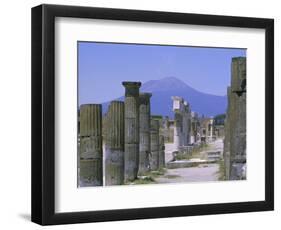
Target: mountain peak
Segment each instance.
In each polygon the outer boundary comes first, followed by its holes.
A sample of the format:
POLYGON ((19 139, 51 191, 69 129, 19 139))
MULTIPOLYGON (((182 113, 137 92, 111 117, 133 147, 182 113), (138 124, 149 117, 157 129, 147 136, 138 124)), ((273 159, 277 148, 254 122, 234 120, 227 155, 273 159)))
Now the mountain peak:
POLYGON ((182 82, 182 81, 175 77, 171 76, 168 76, 170 77, 166 77, 159 80, 162 81, 175 81, 182 82))
MULTIPOLYGON (((156 80, 151 80, 145 83, 141 87, 140 92, 147 92, 152 93, 151 101, 151 114, 155 114, 165 116, 174 117, 173 107, 172 109, 173 103, 171 97, 174 96, 178 96, 184 98, 191 106, 192 110, 204 115, 209 116, 216 116, 214 115, 225 113, 226 108, 227 104, 227 97, 223 96, 217 96, 204 93, 196 90, 189 86, 184 82, 180 80, 175 77, 167 77, 162 79, 156 80)), ((107 108, 110 102, 108 102, 103 104, 103 111, 107 111, 107 108)), ((125 97, 123 96, 117 99, 122 101, 125 97)))
POLYGON ((175 90, 186 89, 191 88, 182 81, 175 77, 167 77, 157 80, 151 80, 143 84, 141 88, 141 91, 150 92, 171 90, 171 89, 175 90))

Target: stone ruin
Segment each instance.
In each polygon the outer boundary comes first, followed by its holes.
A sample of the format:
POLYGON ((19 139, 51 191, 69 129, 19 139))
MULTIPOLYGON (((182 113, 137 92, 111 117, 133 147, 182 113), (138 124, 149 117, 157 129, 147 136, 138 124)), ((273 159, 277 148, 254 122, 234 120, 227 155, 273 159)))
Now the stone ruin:
POLYGON ((124 82, 122 83, 125 88, 125 134, 124 140, 125 140, 124 164, 124 177, 125 181, 131 181, 136 180, 139 166, 139 150, 140 152, 139 140, 139 89, 142 83, 138 82, 124 82))
POLYGON ((182 98, 182 97, 176 96, 172 97, 173 102, 174 120, 174 142, 173 140, 175 150, 174 154, 180 153, 183 154, 191 154, 193 150, 197 149, 201 144, 200 127, 201 127, 200 120, 198 114, 192 111, 191 110, 189 103, 182 98))
POLYGON ((166 143, 170 143, 174 142, 174 122, 171 120, 170 120, 168 116, 164 116, 166 117, 162 117, 160 125, 160 135, 163 135, 165 144, 166 143))
POLYGON ((200 126, 201 126, 200 133, 201 141, 205 142, 209 142, 214 140, 217 135, 215 135, 214 123, 214 119, 211 117, 212 118, 207 118, 203 117, 202 119, 201 117, 200 126))
POLYGON ((173 96, 175 97, 172 97, 173 103, 173 110, 175 114, 174 117, 174 140, 175 150, 179 150, 180 145, 181 146, 186 146, 190 143, 191 133, 191 126, 190 128, 191 122, 191 112, 189 106, 189 104, 182 98, 177 96, 173 96))
POLYGON ((246 179, 246 57, 238 57, 232 59, 231 72, 231 85, 228 89, 228 106, 226 115, 225 128, 224 153, 225 169, 225 174, 226 180, 246 179))
POLYGON ((158 170, 165 167, 165 143, 164 136, 160 134, 160 123, 159 116, 151 116, 150 111, 150 93, 139 93, 141 82, 122 82, 125 89, 125 101, 111 101, 106 115, 102 118, 102 108, 101 104, 89 104, 80 106, 79 123, 79 136, 78 140, 79 148, 79 158, 78 163, 79 169, 79 186, 121 185, 136 180, 140 176, 151 170, 158 170), (102 131, 102 126, 104 126, 104 131, 102 131), (103 164, 104 166, 104 175, 103 174, 103 164))
POLYGON ((140 150, 139 155, 139 170, 137 174, 142 175, 149 171, 150 169, 149 157, 151 150, 151 146, 150 125, 151 114, 150 109, 150 99, 152 95, 151 93, 140 93, 139 100, 139 132, 140 138, 139 136, 140 141, 140 145, 139 150, 140 150))
POLYGON ((101 123, 102 117, 102 109, 101 105, 97 104, 89 104, 85 105, 81 105, 80 110, 80 163, 80 182, 82 186, 103 186, 103 170, 102 137, 102 127, 101 123))
POLYGON ((166 117, 151 115, 150 100, 152 93, 139 93, 141 82, 122 82, 125 89, 125 101, 111 101, 106 114, 102 118, 102 104, 88 104, 80 106, 79 115, 79 136, 78 140, 79 152, 78 168, 79 186, 120 185, 130 183, 150 171, 159 170, 166 167, 165 150, 166 144, 173 145, 174 153, 190 154, 204 143, 212 141, 217 137, 225 134, 224 145, 224 158, 226 179, 241 179, 245 178, 246 151, 246 58, 233 58, 232 63, 232 76, 231 85, 228 89, 228 106, 225 123, 216 126, 213 118, 201 117, 195 112, 191 111, 190 104, 181 97, 177 96, 172 97, 174 116, 174 121, 166 117))
POLYGON ((195 112, 191 112, 191 118, 190 135, 190 139, 189 144, 195 144, 201 141, 200 137, 200 133, 201 125, 199 117, 197 113, 195 112))
POLYGON ((107 116, 106 114, 107 126, 105 137, 105 185, 115 185, 122 184, 124 181, 124 128, 125 130, 124 121, 124 102, 118 101, 112 101, 109 106, 107 116))

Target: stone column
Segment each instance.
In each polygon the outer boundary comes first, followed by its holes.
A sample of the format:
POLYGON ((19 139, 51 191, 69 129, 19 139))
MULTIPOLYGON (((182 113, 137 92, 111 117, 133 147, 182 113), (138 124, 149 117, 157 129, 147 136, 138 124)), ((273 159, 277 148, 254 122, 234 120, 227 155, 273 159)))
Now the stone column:
POLYGON ((107 119, 107 127, 105 139, 105 185, 120 185, 124 183, 124 102, 118 101, 112 101, 108 108, 107 119))
POLYGON ((80 108, 80 186, 102 186, 103 182, 103 177, 102 172, 103 170, 102 163, 103 165, 102 154, 102 107, 100 104, 89 104, 85 105, 81 105, 80 108))
POLYGON ((140 119, 139 126, 140 137, 139 138, 140 142, 139 169, 138 174, 142 176, 145 172, 149 171, 150 166, 149 164, 150 144, 150 99, 152 95, 151 93, 142 93, 140 94, 139 103, 139 121, 140 119))
POLYGON ((210 122, 210 141, 213 141, 213 120, 211 117, 210 122))
POLYGON ((165 146, 164 137, 165 136, 161 135, 159 137, 159 168, 164 168, 165 166, 165 146))
POLYGON ((142 83, 138 82, 124 82, 122 83, 125 88, 125 134, 124 138, 125 142, 124 167, 124 177, 125 181, 132 181, 136 179, 138 171, 139 163, 139 89, 142 83))
POLYGON ((177 96, 173 96, 172 98, 173 102, 173 111, 175 112, 174 119, 174 142, 175 150, 178 151, 180 146, 184 145, 183 144, 183 118, 182 114, 183 108, 183 98, 177 96))
POLYGON ((169 142, 169 117, 167 116, 166 115, 163 119, 163 132, 164 140, 165 142, 169 142))
POLYGON ((153 119, 151 119, 150 128, 151 145, 151 149, 150 164, 151 170, 153 170, 154 171, 159 169, 159 120, 153 119))
POLYGON ((246 57, 238 57, 232 59, 231 80, 231 85, 228 89, 228 105, 226 117, 225 130, 224 154, 225 162, 226 173, 225 175, 226 179, 232 180, 245 179, 246 177, 246 57))
POLYGON ((182 137, 181 128, 182 130, 182 116, 179 112, 175 112, 174 119, 174 142, 175 150, 178 151, 180 146, 182 145, 181 141, 182 137))
POLYGON ((225 130, 224 147, 223 151, 224 157, 225 175, 225 180, 229 180, 230 178, 230 130, 230 122, 231 118, 230 115, 231 99, 230 101, 231 95, 231 87, 228 87, 227 90, 228 105, 226 113, 225 126, 225 130))
MULTIPOLYGON (((198 117, 197 113, 193 112, 191 112, 191 124, 190 139, 190 144, 192 144, 196 143, 197 139, 198 126, 197 122, 198 124, 198 117)), ((207 128, 206 131, 206 135, 207 137, 208 130, 207 128)))
POLYGON ((187 101, 184 101, 183 106, 183 135, 183 146, 187 146, 189 142, 189 105, 187 101))
POLYGON ((231 128, 230 143, 230 179, 246 179, 246 173, 244 169, 246 166, 246 57, 238 57, 236 58, 232 58, 231 95, 231 102, 232 102, 230 114, 231 118, 231 122, 230 126, 231 128))

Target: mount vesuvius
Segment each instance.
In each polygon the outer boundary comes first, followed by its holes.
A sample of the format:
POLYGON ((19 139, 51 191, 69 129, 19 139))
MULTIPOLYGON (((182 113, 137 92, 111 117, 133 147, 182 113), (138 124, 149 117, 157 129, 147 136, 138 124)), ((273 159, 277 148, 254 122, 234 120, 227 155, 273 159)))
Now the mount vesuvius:
MULTIPOLYGON (((157 115, 168 116, 173 119, 174 115, 172 108, 172 96, 179 96, 183 98, 190 103, 192 111, 199 113, 201 115, 210 116, 214 116, 220 114, 225 113, 227 105, 227 96, 218 96, 205 93, 196 90, 186 84, 182 81, 174 77, 168 77, 158 80, 151 80, 143 84, 140 89, 140 92, 148 92, 152 93, 151 102, 151 115, 157 115)), ((102 103, 104 113, 105 113, 110 102, 102 103)), ((117 100, 124 100, 124 96, 116 99, 117 100)))

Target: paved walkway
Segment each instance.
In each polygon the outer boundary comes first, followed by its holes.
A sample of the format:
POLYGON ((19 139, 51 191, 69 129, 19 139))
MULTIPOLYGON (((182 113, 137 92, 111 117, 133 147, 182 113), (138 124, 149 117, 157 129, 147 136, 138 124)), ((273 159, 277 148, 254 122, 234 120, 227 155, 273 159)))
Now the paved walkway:
MULTIPOLYGON (((195 167, 184 168, 168 169, 167 170, 165 174, 154 179, 158 183, 171 183, 188 182, 217 181, 219 178, 219 166, 216 162, 212 164, 201 164, 195 167)), ((223 140, 221 139, 217 139, 217 140, 209 144, 208 150, 200 152, 199 156, 205 157, 208 152, 221 152, 222 154, 223 148, 223 140)), ((170 157, 170 153, 168 153, 169 155, 170 157)))
POLYGON ((167 169, 167 172, 162 176, 155 178, 156 183, 169 183, 190 182, 211 181, 217 181, 218 179, 218 172, 219 168, 218 164, 207 164, 205 165, 201 165, 197 167, 185 168, 171 169, 167 169))

